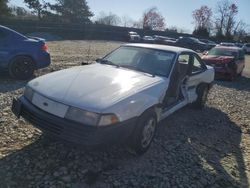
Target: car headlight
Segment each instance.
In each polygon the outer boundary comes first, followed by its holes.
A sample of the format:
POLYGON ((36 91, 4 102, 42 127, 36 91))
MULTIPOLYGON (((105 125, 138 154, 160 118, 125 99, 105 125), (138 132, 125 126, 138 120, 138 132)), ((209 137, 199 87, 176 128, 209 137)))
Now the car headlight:
POLYGON ((104 126, 113 124, 119 122, 119 120, 116 115, 112 114, 105 114, 103 115, 96 113, 83 110, 74 107, 70 107, 67 112, 65 118, 69 120, 75 121, 81 123, 89 125, 98 126, 104 126))
POLYGON ((98 124, 100 126, 104 126, 114 124, 119 122, 119 121, 118 117, 114 114, 104 114, 106 115, 101 115, 100 120, 98 124))
POLYGON ((24 94, 25 98, 29 100, 30 101, 32 101, 34 93, 34 90, 27 86, 25 88, 24 94))

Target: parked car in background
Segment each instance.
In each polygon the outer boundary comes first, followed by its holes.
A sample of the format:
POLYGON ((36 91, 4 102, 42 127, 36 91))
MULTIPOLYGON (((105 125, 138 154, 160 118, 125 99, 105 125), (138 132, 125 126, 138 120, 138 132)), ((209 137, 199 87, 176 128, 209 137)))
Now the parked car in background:
POLYGON ((242 46, 244 47, 242 47, 245 52, 245 53, 249 54, 250 52, 250 43, 247 43, 242 46))
POLYGON ((210 47, 205 43, 200 41, 196 38, 192 37, 178 37, 180 38, 175 41, 171 40, 164 41, 169 45, 175 46, 182 47, 194 50, 195 51, 200 51, 202 52, 210 49, 210 47))
POLYGON ((222 46, 231 47, 235 47, 236 46, 235 43, 223 42, 222 42, 218 45, 216 46, 222 46))
POLYGON ((206 39, 199 39, 200 41, 207 44, 207 45, 210 49, 216 46, 218 44, 216 42, 206 39))
POLYGON ((131 42, 140 42, 141 40, 141 36, 136 32, 130 31, 128 34, 128 41, 131 42))
POLYGON ((148 43, 152 44, 155 43, 155 39, 151 36, 144 36, 142 39, 142 40, 144 43, 148 43))
POLYGON ((240 48, 243 48, 244 44, 239 42, 236 42, 235 45, 236 46, 240 48))
POLYGON ((198 54, 191 50, 182 48, 151 44, 128 44, 122 46, 100 59, 94 64, 62 70, 42 76, 31 81, 27 84, 24 95, 17 99, 14 99, 12 109, 17 117, 23 117, 45 132, 54 136, 73 142, 81 143, 88 146, 117 143, 124 141, 138 154, 144 153, 149 147, 154 137, 158 122, 184 106, 190 103, 199 108, 204 106, 210 86, 214 79, 214 69, 210 66, 205 65, 198 54))
POLYGON ((207 53, 207 54, 202 57, 202 59, 206 64, 214 67, 217 79, 218 78, 222 78, 220 77, 231 79, 229 80, 233 80, 239 75, 241 75, 245 66, 245 58, 243 49, 236 47, 232 47, 218 46, 213 48, 207 53))
POLYGON ((155 41, 156 44, 165 44, 165 40, 169 39, 168 38, 163 36, 155 35, 153 37, 155 41))
POLYGON ((49 66, 51 62, 50 59, 50 55, 48 51, 48 47, 46 44, 44 39, 37 38, 33 37, 27 37, 13 30, 6 27, 0 25, 0 71, 8 71, 10 75, 14 78, 21 79, 28 79, 32 77, 35 70, 49 66))

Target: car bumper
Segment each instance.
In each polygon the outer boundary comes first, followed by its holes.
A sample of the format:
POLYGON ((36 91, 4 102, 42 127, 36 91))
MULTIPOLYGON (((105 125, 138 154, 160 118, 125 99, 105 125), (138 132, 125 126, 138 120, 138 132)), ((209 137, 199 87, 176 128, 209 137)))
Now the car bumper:
POLYGON ((40 52, 42 53, 38 55, 35 61, 36 61, 36 68, 39 69, 44 68, 50 65, 51 63, 51 58, 49 53, 47 52, 40 52))
POLYGON ((35 106, 22 96, 17 99, 13 99, 12 110, 15 115, 19 118, 21 115, 25 119, 44 132, 67 141, 76 143, 88 146, 96 146, 108 144, 120 143, 126 141, 128 137, 132 134, 136 125, 137 118, 133 118, 117 124, 109 126, 102 127, 98 127, 80 124, 81 123, 76 123, 53 115, 46 112, 40 109, 35 106))

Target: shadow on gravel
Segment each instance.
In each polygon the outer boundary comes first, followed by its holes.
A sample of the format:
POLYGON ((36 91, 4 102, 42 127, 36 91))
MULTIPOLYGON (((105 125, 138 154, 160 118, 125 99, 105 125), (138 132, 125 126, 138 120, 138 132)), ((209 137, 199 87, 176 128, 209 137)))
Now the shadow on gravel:
POLYGON ((0 93, 4 93, 14 91, 23 87, 27 84, 28 80, 27 81, 17 80, 10 78, 10 76, 6 73, 0 73, 0 93))
POLYGON ((238 125, 232 122, 226 114, 214 108, 207 107, 201 111, 197 111, 189 108, 185 108, 172 115, 161 123, 158 129, 155 140, 152 144, 148 152, 141 156, 134 156, 121 147, 115 147, 98 151, 94 150, 87 150, 72 146, 45 138, 41 136, 34 142, 18 151, 12 153, 0 160, 0 187, 42 187, 74 187, 78 188, 85 187, 216 187, 249 187, 249 185, 245 171, 245 166, 240 145, 241 139, 241 130, 238 125))
POLYGON ((233 88, 237 90, 241 90, 250 92, 250 78, 243 76, 236 79, 237 80, 230 82, 232 81, 220 80, 215 81, 215 83, 224 87, 233 88))

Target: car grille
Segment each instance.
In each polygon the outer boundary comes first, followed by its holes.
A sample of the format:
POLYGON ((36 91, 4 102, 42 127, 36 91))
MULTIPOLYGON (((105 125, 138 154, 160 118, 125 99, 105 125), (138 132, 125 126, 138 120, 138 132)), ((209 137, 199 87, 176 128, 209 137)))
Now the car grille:
POLYGON ((49 117, 53 116, 53 118, 59 119, 61 120, 56 121, 49 118, 42 118, 38 115, 29 111, 24 105, 22 108, 21 116, 35 126, 48 133, 64 139, 70 141, 70 142, 85 143, 89 140, 93 138, 96 132, 97 128, 92 126, 79 124, 78 123, 70 122, 69 121, 62 118, 59 118, 46 112, 42 112, 48 115, 49 117))
POLYGON ((48 131, 55 134, 60 135, 63 131, 64 127, 59 125, 57 125, 52 122, 42 119, 34 114, 29 112, 24 106, 22 109, 22 114, 21 114, 22 116, 33 124, 38 126, 42 129, 46 131, 48 131))

